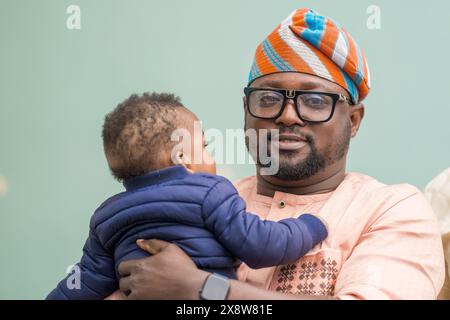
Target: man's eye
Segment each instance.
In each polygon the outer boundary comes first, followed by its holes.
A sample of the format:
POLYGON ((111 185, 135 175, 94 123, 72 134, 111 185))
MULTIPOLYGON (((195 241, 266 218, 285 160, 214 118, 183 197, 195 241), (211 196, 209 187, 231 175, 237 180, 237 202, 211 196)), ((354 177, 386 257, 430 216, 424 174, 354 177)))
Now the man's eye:
POLYGON ((324 97, 320 96, 310 95, 312 96, 306 96, 302 97, 302 101, 306 106, 318 108, 324 107, 328 106, 329 102, 324 97))
POLYGON ((260 98, 260 103, 267 104, 275 104, 280 102, 280 98, 276 96, 266 95, 261 97, 260 98))

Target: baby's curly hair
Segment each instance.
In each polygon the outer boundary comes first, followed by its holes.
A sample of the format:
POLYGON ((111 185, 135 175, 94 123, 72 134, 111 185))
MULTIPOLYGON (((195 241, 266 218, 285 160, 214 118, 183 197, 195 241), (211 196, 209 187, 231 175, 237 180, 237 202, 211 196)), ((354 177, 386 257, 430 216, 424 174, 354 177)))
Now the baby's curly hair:
POLYGON ((179 97, 169 93, 145 93, 141 96, 134 94, 120 104, 110 113, 105 118, 102 133, 105 154, 112 174, 120 182, 167 166, 167 157, 175 143, 171 139, 171 134, 178 126, 186 111, 190 113, 183 105, 179 97))

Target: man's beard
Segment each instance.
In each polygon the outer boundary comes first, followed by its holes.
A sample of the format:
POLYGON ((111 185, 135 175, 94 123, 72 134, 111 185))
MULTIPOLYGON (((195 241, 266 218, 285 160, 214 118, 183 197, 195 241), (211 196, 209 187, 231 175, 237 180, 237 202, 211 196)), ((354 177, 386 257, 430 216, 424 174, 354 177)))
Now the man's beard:
MULTIPOLYGON (((310 152, 306 158, 301 160, 298 162, 293 162, 292 159, 296 157, 299 151, 279 151, 279 170, 271 176, 284 181, 292 181, 303 180, 311 177, 342 159, 348 152, 351 136, 351 123, 349 120, 343 129, 341 134, 334 139, 333 143, 328 144, 328 145, 323 152, 319 152, 312 136, 301 134, 298 126, 290 127, 283 127, 279 128, 279 134, 288 133, 293 133, 298 134, 304 138, 310 148, 310 152)), ((256 160, 259 167, 268 167, 272 164, 263 164, 256 160)), ((249 143, 247 138, 246 141, 247 150, 249 150, 249 143)), ((267 152, 270 158, 270 148, 269 146, 267 152)), ((270 141, 270 133, 268 133, 268 141, 270 141)))

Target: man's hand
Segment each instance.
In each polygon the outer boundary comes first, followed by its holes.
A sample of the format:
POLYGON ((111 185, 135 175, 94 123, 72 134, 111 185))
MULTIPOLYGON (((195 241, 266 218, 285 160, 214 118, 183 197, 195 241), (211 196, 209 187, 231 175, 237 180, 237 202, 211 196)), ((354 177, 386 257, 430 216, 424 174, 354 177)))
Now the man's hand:
MULTIPOLYGON (((199 299, 200 295, 200 290, 209 273, 198 269, 189 256, 177 246, 161 240, 137 240, 137 246, 153 255, 147 258, 122 262, 119 266, 119 272, 122 277, 119 282, 120 290, 128 296, 128 299, 172 299, 176 300, 187 299, 199 299)), ((244 300, 248 299, 259 300, 272 299, 315 300, 329 299, 332 297, 317 297, 296 295, 270 291, 260 288, 255 287, 246 283, 234 280, 230 280, 230 293, 228 299, 233 300, 244 300)), ((117 292, 111 296, 120 298, 117 292)))
POLYGON ((163 241, 154 239, 152 240, 138 240, 137 245, 143 250, 148 252, 153 255, 147 258, 136 260, 131 260, 123 262, 119 265, 118 270, 121 277, 119 284, 120 290, 130 299, 140 299, 144 300, 157 299, 198 299, 200 289, 209 273, 198 269, 190 257, 183 252, 177 245, 163 241))
POLYGON ((120 290, 116 290, 116 291, 104 299, 105 300, 127 300, 127 298, 120 290))

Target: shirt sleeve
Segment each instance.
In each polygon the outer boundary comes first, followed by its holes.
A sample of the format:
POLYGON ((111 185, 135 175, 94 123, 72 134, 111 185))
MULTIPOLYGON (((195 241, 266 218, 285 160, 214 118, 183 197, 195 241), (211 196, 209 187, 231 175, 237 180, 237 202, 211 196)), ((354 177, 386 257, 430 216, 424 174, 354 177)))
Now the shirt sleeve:
POLYGON ((443 284, 445 272, 442 242, 433 211, 421 193, 418 192, 392 206, 367 228, 341 270, 336 283, 335 292, 336 297, 340 299, 369 299, 373 300, 386 299, 419 299, 423 300, 436 299, 443 284))
POLYGON ((236 190, 229 181, 224 180, 217 183, 209 192, 204 201, 202 213, 206 228, 213 233, 218 241, 235 256, 253 268, 260 268, 284 264, 295 261, 304 255, 327 236, 326 228, 319 218, 306 214, 296 218, 285 219, 278 222, 260 220, 258 216, 247 212, 244 200, 239 196, 236 190))
POLYGON ((46 300, 97 300, 102 299, 114 292, 118 286, 118 282, 116 278, 114 261, 112 256, 103 246, 100 242, 96 234, 91 230, 83 249, 83 255, 80 262, 73 267, 72 273, 65 277, 47 297, 46 300))

